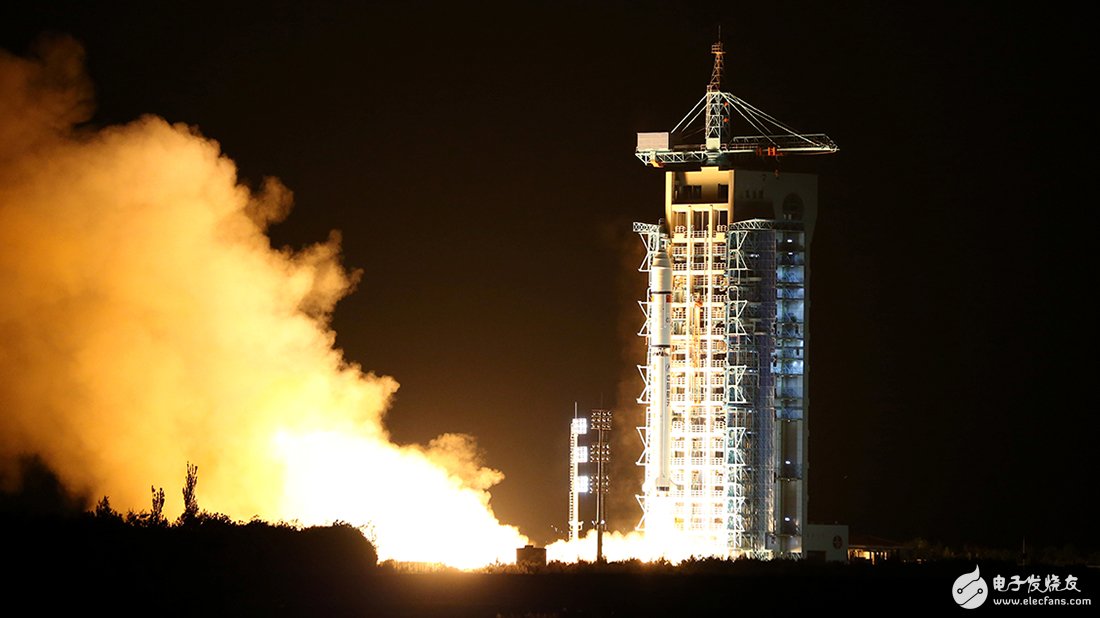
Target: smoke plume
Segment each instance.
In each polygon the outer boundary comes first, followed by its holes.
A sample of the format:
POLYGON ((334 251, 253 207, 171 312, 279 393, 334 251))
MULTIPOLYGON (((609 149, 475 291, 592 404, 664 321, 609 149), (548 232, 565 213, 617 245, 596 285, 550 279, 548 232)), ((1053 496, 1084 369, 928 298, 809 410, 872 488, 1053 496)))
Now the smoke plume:
MULTIPOLYGON (((92 112, 92 88, 83 70, 83 50, 74 40, 61 38, 42 42, 29 60, 0 52, 0 453, 5 458, 37 454, 75 491, 109 496, 122 509, 148 509, 149 485, 179 488, 187 460, 199 465, 199 505, 232 516, 374 523, 382 556, 472 564, 492 561, 524 541, 514 528, 500 526, 491 512, 487 490, 503 476, 481 465, 471 437, 443 435, 425 447, 392 445, 382 421, 397 384, 392 378, 367 373, 336 350, 329 320, 336 302, 353 290, 359 275, 341 266, 339 234, 301 250, 272 250, 265 228, 289 215, 292 193, 274 178, 253 192, 239 182, 234 163, 196 129, 148 115, 121 127, 81 128, 92 112), (455 537, 470 539, 469 546, 455 547, 455 537)), ((182 510, 179 491, 168 491, 167 513, 182 510)))

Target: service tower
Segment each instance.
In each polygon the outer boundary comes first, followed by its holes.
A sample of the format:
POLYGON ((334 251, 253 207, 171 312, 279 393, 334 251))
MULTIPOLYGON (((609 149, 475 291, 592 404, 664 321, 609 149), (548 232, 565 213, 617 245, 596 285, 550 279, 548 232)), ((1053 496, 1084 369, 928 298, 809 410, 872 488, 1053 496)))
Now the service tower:
POLYGON ((659 224, 634 223, 647 249, 640 270, 649 274, 649 289, 641 304, 647 320, 640 334, 647 339, 647 364, 639 366, 646 385, 638 401, 646 406, 645 426, 639 428, 645 449, 638 463, 645 467, 645 480, 638 500, 643 512, 639 527, 654 543, 668 543, 669 550, 707 555, 767 557, 802 554, 802 528, 806 521, 808 329, 809 250, 817 209, 817 185, 815 175, 777 172, 779 158, 791 155, 834 153, 838 148, 825 134, 800 134, 736 96, 721 90, 723 51, 721 42, 713 44, 714 68, 705 95, 670 133, 638 133, 636 156, 645 164, 665 171, 665 213, 659 224))

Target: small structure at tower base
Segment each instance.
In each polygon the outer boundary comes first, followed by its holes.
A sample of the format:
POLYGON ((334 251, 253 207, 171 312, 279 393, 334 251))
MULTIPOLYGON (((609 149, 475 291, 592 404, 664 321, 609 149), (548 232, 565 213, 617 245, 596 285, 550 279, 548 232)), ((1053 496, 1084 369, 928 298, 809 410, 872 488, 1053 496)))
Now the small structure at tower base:
POLYGON ((516 562, 517 566, 531 568, 538 568, 545 567, 547 563, 546 547, 536 547, 532 545, 527 545, 516 550, 516 562))

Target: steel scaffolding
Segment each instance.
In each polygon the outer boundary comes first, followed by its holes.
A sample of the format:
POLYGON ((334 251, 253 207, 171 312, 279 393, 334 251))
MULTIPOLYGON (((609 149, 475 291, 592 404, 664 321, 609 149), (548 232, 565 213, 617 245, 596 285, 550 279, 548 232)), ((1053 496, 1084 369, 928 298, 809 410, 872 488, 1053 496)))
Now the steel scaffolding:
POLYGON ((730 362, 743 370, 738 398, 729 400, 730 435, 740 434, 742 446, 740 457, 731 453, 730 476, 740 480, 742 503, 746 505, 740 516, 742 531, 730 530, 730 550, 751 555, 790 551, 792 538, 801 535, 801 503, 790 486, 802 479, 800 432, 789 426, 803 420, 804 307, 805 289, 804 233, 799 222, 750 220, 731 224, 732 248, 729 260, 729 311, 735 330, 730 337, 730 362))
MULTIPOLYGON (((698 226, 692 223, 667 235, 655 226, 635 225, 647 248, 647 256, 640 269, 647 273, 654 253, 660 247, 666 247, 672 259, 673 279, 671 302, 671 357, 667 389, 671 421, 671 468, 672 485, 668 492, 673 528, 703 545, 724 547, 726 542, 727 420, 724 412, 727 388, 726 289, 726 230, 708 218, 706 222, 698 226)), ((646 425, 638 428, 645 449, 637 464, 646 466, 645 492, 637 497, 644 513, 638 529, 645 529, 651 502, 657 491, 654 485, 654 457, 650 444, 657 420, 651 411, 653 389, 657 388, 649 374, 652 363, 637 366, 646 384, 638 402, 646 406, 646 425)), ((648 303, 643 301, 641 305, 648 321, 638 334, 647 337, 651 331, 648 303)), ((707 205, 695 205, 700 212, 707 205)))

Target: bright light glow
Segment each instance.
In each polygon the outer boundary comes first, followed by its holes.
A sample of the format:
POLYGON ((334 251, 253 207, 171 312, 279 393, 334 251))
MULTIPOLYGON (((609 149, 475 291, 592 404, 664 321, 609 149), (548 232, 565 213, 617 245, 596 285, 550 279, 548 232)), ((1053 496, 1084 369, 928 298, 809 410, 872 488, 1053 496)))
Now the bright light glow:
POLYGON ((312 431, 306 434, 281 433, 274 438, 276 447, 286 463, 285 512, 307 524, 342 520, 357 524, 370 523, 376 534, 380 558, 419 562, 437 562, 460 568, 474 568, 495 562, 508 563, 515 561, 515 549, 529 542, 516 528, 499 524, 488 505, 489 493, 469 487, 429 460, 420 449, 402 448, 348 434, 312 431))
MULTIPOLYGON (((707 557, 713 555, 713 544, 700 541, 683 532, 673 533, 673 538, 633 531, 626 534, 615 532, 605 532, 603 539, 603 550, 605 558, 610 561, 619 561, 635 559, 645 562, 650 562, 662 559, 675 563, 694 557, 707 557)), ((573 542, 559 540, 547 546, 547 561, 573 562, 582 561, 594 561, 596 554, 596 530, 588 530, 585 536, 573 542)))
MULTIPOLYGON (((5 331, 0 363, 0 465, 17 455, 37 453, 68 487, 94 497, 109 495, 113 506, 121 511, 149 509, 150 487, 178 488, 188 461, 199 467, 197 498, 201 508, 237 519, 295 520, 308 525, 340 520, 372 527, 381 557, 470 567, 514 560, 515 550, 528 542, 514 527, 499 524, 489 505, 489 491, 504 475, 485 466, 471 437, 444 434, 426 445, 395 445, 390 439, 383 420, 398 382, 363 370, 336 348, 331 319, 336 303, 354 289, 358 276, 341 265, 339 234, 300 249, 273 249, 267 228, 288 216, 293 196, 277 179, 267 179, 254 189, 239 180, 236 165, 196 129, 148 116, 122 126, 72 128, 91 119, 91 87, 82 73, 83 50, 72 39, 50 39, 34 59, 22 60, 0 51, 0 323, 5 331)), ((168 490, 164 509, 169 518, 182 511, 181 491, 168 490)))

